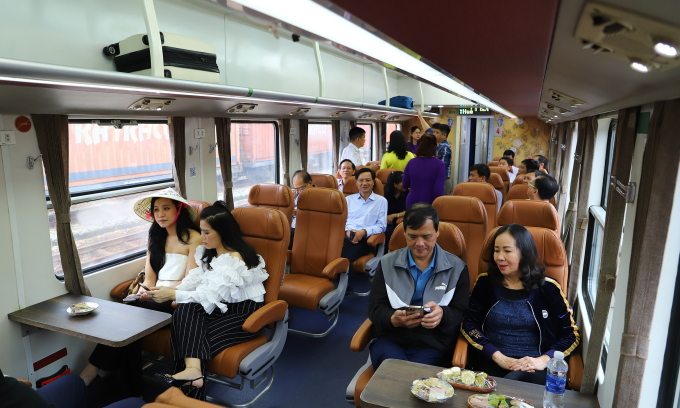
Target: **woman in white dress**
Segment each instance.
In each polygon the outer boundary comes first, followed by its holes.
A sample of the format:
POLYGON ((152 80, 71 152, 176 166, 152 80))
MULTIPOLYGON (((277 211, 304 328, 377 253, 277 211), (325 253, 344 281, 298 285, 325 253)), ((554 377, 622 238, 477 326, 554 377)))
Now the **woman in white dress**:
MULTIPOLYGON (((201 243, 200 233, 194 222, 197 217, 197 213, 180 194, 170 187, 137 201, 134 205, 133 210, 139 217, 153 224, 150 226, 145 269, 145 279, 143 285, 149 288, 156 286, 178 286, 189 271, 197 266, 194 257, 196 249, 201 243)), ((98 344, 89 359, 89 365, 79 374, 87 386, 96 378, 100 370, 111 371, 123 368, 129 381, 132 395, 138 395, 141 382, 141 358, 139 345, 134 343, 128 346, 116 348, 98 344)), ((171 302, 152 302, 143 287, 138 292, 142 294, 136 306, 172 313, 171 302)))
POLYGON ((153 287, 148 293, 152 298, 162 301, 176 300, 178 306, 173 316, 171 341, 176 375, 156 375, 170 385, 180 387, 188 395, 200 399, 205 399, 204 384, 206 362, 226 348, 255 338, 258 333, 249 333, 242 330, 242 325, 249 316, 263 305, 265 290, 263 283, 268 277, 264 261, 243 238, 237 223, 224 202, 218 201, 201 211, 200 228, 203 245, 197 247, 195 257, 198 267, 190 271, 181 284, 175 287, 153 287))

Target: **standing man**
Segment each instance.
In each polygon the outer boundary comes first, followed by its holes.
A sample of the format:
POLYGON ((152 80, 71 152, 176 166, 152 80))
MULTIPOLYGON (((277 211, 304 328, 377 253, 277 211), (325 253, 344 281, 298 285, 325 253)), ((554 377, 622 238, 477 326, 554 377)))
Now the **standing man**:
POLYGON ((450 143, 447 139, 450 132, 450 128, 448 125, 440 123, 435 123, 430 127, 419 110, 416 110, 421 123, 426 130, 431 128, 432 129, 437 141, 436 157, 443 161, 445 165, 445 173, 444 195, 451 195, 453 187, 451 176, 452 150, 450 143))
POLYGON ((366 159, 368 158, 363 157, 363 153, 360 149, 365 145, 366 139, 366 133, 364 129, 359 127, 354 127, 349 132, 349 144, 343 150, 341 154, 340 161, 341 162, 346 159, 350 160, 355 166, 365 166, 376 164, 380 165, 380 162, 371 162, 366 159))
POLYGON ((361 257, 370 253, 371 249, 367 242, 369 236, 385 232, 387 224, 387 210, 388 204, 385 198, 372 192, 376 174, 369 168, 361 168, 355 173, 356 181, 359 192, 346 197, 348 209, 344 242, 341 256, 352 262, 361 257))
POLYGON ((376 338, 370 345, 370 354, 374 370, 387 358, 392 358, 439 366, 449 366, 460 325, 469 300, 469 277, 466 264, 458 257, 445 251, 437 244, 439 219, 437 212, 432 206, 418 203, 411 206, 406 212, 404 222, 407 247, 383 256, 376 271, 369 299, 369 318, 374 326, 376 338), (409 306, 423 306, 423 313, 417 312, 411 313, 409 306))

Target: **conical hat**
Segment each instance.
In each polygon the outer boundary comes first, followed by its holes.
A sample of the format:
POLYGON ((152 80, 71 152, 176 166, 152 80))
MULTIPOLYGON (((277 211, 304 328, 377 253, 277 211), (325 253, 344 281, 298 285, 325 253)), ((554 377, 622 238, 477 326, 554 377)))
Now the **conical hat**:
POLYGON ((148 222, 153 222, 153 217, 150 206, 152 198, 166 198, 186 204, 188 213, 191 220, 194 222, 198 215, 197 211, 190 205, 187 200, 180 195, 175 189, 169 187, 139 200, 134 204, 133 209, 138 216, 148 222))

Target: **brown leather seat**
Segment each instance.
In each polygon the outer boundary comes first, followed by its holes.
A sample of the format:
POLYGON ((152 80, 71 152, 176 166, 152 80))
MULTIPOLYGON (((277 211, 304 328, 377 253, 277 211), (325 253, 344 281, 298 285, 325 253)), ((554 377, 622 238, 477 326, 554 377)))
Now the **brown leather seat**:
MULTIPOLYGON (((504 202, 508 202, 510 200, 527 200, 528 198, 527 191, 529 187, 527 184, 519 184, 515 185, 513 184, 512 188, 508 192, 505 198, 504 202)), ((557 208, 556 205, 555 198, 551 197, 549 201, 553 206, 553 207, 557 208)))
MULTIPOLYGON (((206 368, 209 372, 232 379, 239 375, 241 379, 241 384, 261 377, 263 373, 272 368, 273 364, 280 354, 285 342, 288 323, 287 303, 279 298, 280 283, 283 278, 287 250, 290 238, 290 223, 281 211, 272 209, 243 207, 235 209, 232 212, 246 241, 255 248, 256 252, 264 259, 269 277, 264 284, 266 292, 264 306, 253 313, 242 326, 245 331, 260 334, 255 339, 227 348, 209 361, 206 368), (265 327, 269 327, 270 334, 265 333, 265 327)), ((141 349, 157 354, 172 358, 170 343, 170 328, 165 328, 143 337, 141 349)), ((270 384, 273 379, 273 372, 269 372, 270 384)), ((269 387, 265 385, 258 397, 269 387)))
POLYGON ((290 274, 285 275, 280 292, 280 298, 286 301, 292 306, 313 310, 318 310, 336 319, 329 330, 319 335, 326 335, 337 322, 337 311, 346 293, 349 261, 341 257, 347 213, 346 199, 339 190, 326 188, 313 188, 303 190, 298 199, 297 217, 295 237, 290 255, 290 274))
MULTIPOLYGON (((466 262, 466 244, 462 232, 453 224, 446 222, 440 221, 439 226, 439 235, 437 242, 444 250, 457 256, 466 262)), ((354 403, 356 407, 361 407, 360 402, 360 397, 361 393, 374 373, 374 370, 369 357, 367 363, 359 369, 350 383, 346 390, 346 398, 350 403, 354 403)), ((350 344, 350 350, 355 351, 362 352, 374 337, 372 322, 367 318, 354 335, 350 344)), ((406 247, 406 243, 403 223, 400 223, 395 229, 389 244, 389 252, 406 247)), ((472 274, 470 278, 472 281, 472 274)))
POLYGON ((286 216, 291 224, 294 211, 294 194, 291 188, 287 186, 278 184, 255 184, 250 190, 248 197, 248 202, 250 206, 255 207, 274 209, 282 211, 286 216))
POLYGON ((331 188, 338 189, 337 179, 331 175, 327 174, 311 174, 312 180, 312 184, 318 187, 331 188))
POLYGON ((490 170, 492 174, 494 173, 499 175, 500 176, 504 186, 504 200, 511 185, 508 173, 506 170, 500 167, 494 166, 496 167, 490 167, 490 170))
POLYGON ((496 221, 497 213, 502 203, 499 203, 494 188, 491 184, 487 183, 463 182, 458 184, 457 184, 453 192, 453 196, 459 196, 476 197, 483 203, 487 213, 487 218, 489 229, 496 225, 496 221))
MULTIPOLYGON (((356 178, 353 176, 347 179, 347 183, 343 187, 343 194, 346 196, 358 193, 358 188, 356 185, 356 178)), ((384 185, 380 179, 376 178, 374 182, 373 192, 381 196, 384 196, 384 185)))
POLYGON ((500 226, 516 223, 528 227, 535 227, 546 228, 555 231, 558 235, 561 233, 559 218, 554 206, 547 202, 524 199, 526 200, 510 200, 505 203, 498 214, 497 225, 500 226))
POLYGON ((457 196, 441 196, 434 200, 433 205, 439 214, 440 220, 455 225, 461 232, 464 238, 467 250, 467 258, 473 262, 468 262, 468 269, 471 277, 470 281, 471 289, 478 274, 478 260, 480 256, 484 240, 492 228, 488 223, 486 211, 481 201, 475 197, 457 196))
POLYGON ((383 185, 387 185, 387 180, 389 176, 392 172, 398 171, 402 171, 401 170, 393 169, 379 169, 376 173, 376 177, 380 180, 383 185))
POLYGON ((368 166, 364 165, 358 165, 360 166, 356 166, 356 170, 355 172, 362 168, 369 168, 375 172, 373 173, 377 173, 380 169, 380 166, 378 165, 372 165, 368 166))
POLYGON ((512 184, 513 188, 515 186, 524 184, 524 179, 525 175, 523 174, 517 174, 512 184))
POLYGON ((491 160, 493 161, 489 161, 487 164, 490 168, 493 167, 497 167, 499 163, 499 160, 491 160))
POLYGON ((506 193, 507 193, 507 189, 500 175, 492 172, 490 175, 489 182, 497 191, 501 192, 502 197, 504 198, 506 193))

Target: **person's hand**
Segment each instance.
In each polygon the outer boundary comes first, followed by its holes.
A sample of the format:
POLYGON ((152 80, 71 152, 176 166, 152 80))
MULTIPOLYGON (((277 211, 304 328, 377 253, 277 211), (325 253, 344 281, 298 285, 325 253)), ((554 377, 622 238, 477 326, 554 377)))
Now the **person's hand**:
POLYGON ((511 364, 509 369, 515 371, 524 371, 531 372, 540 371, 545 369, 550 358, 546 355, 543 355, 537 358, 528 357, 524 357, 517 359, 511 364))
POLYGON ((390 319, 392 325, 395 327, 413 328, 421 325, 422 319, 418 313, 407 314, 405 310, 396 310, 393 314, 390 319))
POLYGON ((163 286, 159 287, 152 287, 150 291, 146 294, 157 303, 162 303, 171 300, 175 300, 175 296, 176 288, 172 287, 166 287, 163 286))
POLYGON ((431 313, 426 313, 423 318, 421 324, 424 328, 433 329, 439 325, 443 317, 443 310, 435 301, 430 301, 424 305, 424 308, 429 308, 431 313))
POLYGON ((352 241, 352 243, 356 244, 362 240, 367 234, 365 230, 361 229, 363 230, 354 230, 355 233, 354 238, 352 241))
POLYGON ((496 351, 492 356, 492 360, 502 368, 506 370, 512 370, 511 366, 518 360, 507 356, 506 356, 499 351, 496 351))

